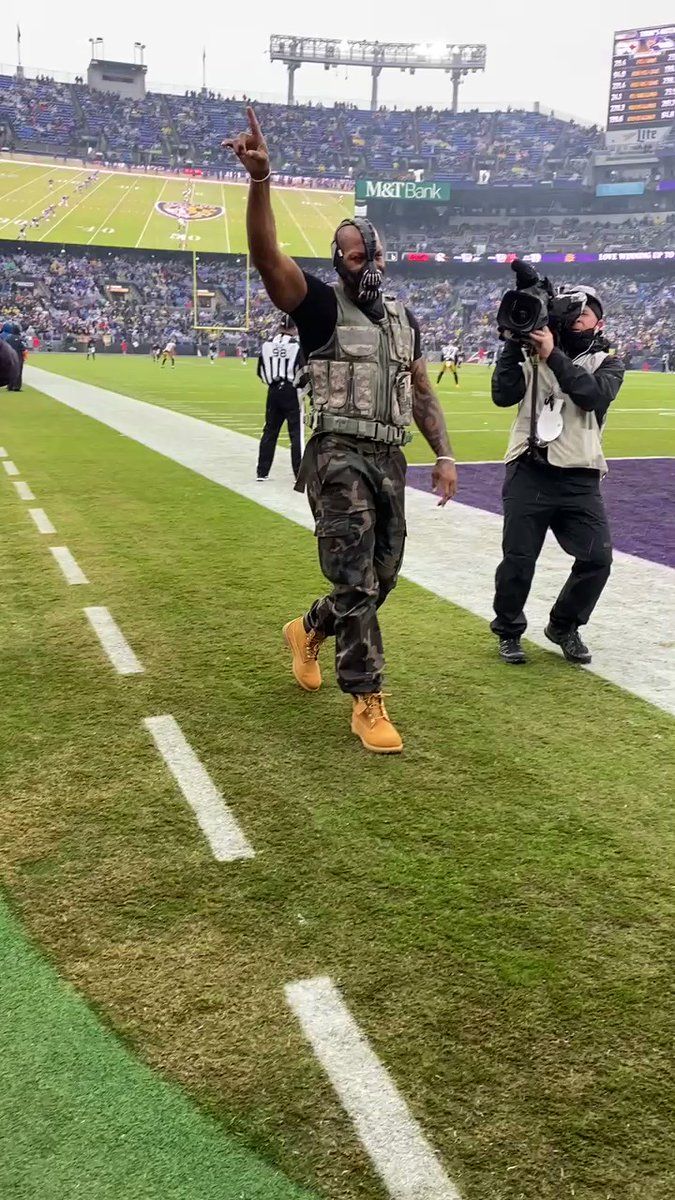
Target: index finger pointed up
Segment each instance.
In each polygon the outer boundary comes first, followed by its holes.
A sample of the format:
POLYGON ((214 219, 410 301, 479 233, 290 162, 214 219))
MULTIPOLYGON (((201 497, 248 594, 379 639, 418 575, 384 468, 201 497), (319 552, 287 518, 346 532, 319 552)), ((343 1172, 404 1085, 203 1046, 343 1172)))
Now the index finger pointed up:
POLYGON ((251 131, 251 132, 262 140, 262 131, 254 110, 252 106, 247 106, 247 114, 251 131))

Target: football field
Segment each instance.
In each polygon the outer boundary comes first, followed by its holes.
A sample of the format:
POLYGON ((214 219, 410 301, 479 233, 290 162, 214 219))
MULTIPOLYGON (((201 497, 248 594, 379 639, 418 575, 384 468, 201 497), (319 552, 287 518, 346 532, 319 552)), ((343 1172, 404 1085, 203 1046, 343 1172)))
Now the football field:
MULTIPOLYGON (((99 355, 95 362, 87 362, 82 354, 54 354, 31 359, 41 368, 69 374, 73 378, 139 398, 253 436, 260 435, 264 413, 265 389, 256 376, 256 361, 250 358, 246 367, 238 359, 221 359, 215 363, 192 357, 179 358, 175 369, 161 368, 147 357, 99 355)), ((675 374, 630 372, 609 417, 604 440, 605 452, 609 457, 675 456, 675 374)), ((513 414, 507 409, 497 409, 490 400, 490 368, 468 365, 462 368, 459 388, 446 375, 437 390, 442 402, 455 451, 460 460, 468 462, 502 459, 513 414)), ((406 452, 411 463, 431 462, 433 455, 418 432, 406 452)), ((436 364, 432 363, 429 369, 435 383, 436 364)))
POLYGON ((609 416, 605 444, 614 481, 616 568, 589 629, 593 670, 571 668, 541 637, 542 613, 566 561, 550 546, 534 586, 527 668, 513 670, 498 661, 486 621, 500 532, 487 473, 503 452, 510 415, 490 405, 488 369, 466 367, 458 390, 445 381, 440 391, 458 457, 464 502, 439 510, 427 492, 429 455, 418 435, 409 450, 408 545, 401 583, 382 610, 391 711, 406 739, 401 758, 368 757, 352 735, 328 648, 321 655, 325 686, 312 696, 294 686, 279 630, 323 590, 306 498, 293 492, 287 453, 280 449, 269 483, 255 484, 255 452, 266 395, 251 361, 179 359, 174 370, 134 357, 30 356, 25 391, 3 395, 0 407, 0 673, 4 701, 0 714, 0 959, 0 1194, 4 1200, 589 1200, 671 1200, 675 1190, 672 968, 674 830, 672 816, 675 557, 668 531, 675 448, 673 377, 631 373, 609 416))
MULTIPOLYGON (((54 216, 27 230, 27 242, 79 244, 152 249, 191 250, 224 253, 246 252, 245 217, 247 189, 246 185, 184 178, 100 170, 97 179, 85 189, 76 189, 95 169, 30 163, 5 159, 0 162, 0 238, 16 239, 21 222, 40 216, 47 207, 56 205, 54 216), (183 195, 187 186, 191 188, 189 201, 183 195), (59 204, 63 196, 68 196, 67 206, 59 204), (179 226, 179 217, 186 223, 179 226)), ((280 242, 290 255, 329 258, 330 240, 338 222, 353 213, 353 195, 326 190, 274 188, 273 199, 280 242)))

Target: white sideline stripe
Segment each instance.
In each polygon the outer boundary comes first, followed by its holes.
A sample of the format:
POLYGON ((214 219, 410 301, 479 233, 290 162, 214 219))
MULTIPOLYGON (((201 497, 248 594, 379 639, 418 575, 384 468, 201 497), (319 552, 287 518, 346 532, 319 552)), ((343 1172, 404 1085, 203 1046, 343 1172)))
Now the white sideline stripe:
POLYGON ((285 987, 286 998, 347 1113, 356 1127, 356 1131, 376 1170, 393 1200, 460 1200, 459 1192, 448 1177, 387 1071, 376 1055, 351 1015, 331 978, 318 977, 291 983, 285 987))
POLYGON ((14 486, 20 499, 27 501, 34 501, 36 498, 28 484, 22 481, 16 481, 13 486, 14 486))
POLYGON ((67 582, 74 585, 79 584, 88 584, 89 581, 77 563, 69 549, 66 547, 58 547, 50 546, 49 549, 59 566, 67 582))
MULTIPOLYGON (((165 180, 169 182, 185 184, 185 176, 178 174, 154 174, 150 177, 140 172, 113 168, 101 168, 99 173, 111 177, 126 177, 140 182, 144 179, 152 178, 158 181, 165 180)), ((291 188, 286 189, 292 192, 302 191, 311 194, 321 194, 340 198, 348 201, 353 198, 353 192, 329 188, 291 188)), ((20 190, 25 186, 29 186, 56 170, 73 172, 77 174, 85 174, 83 170, 69 163, 63 164, 53 161, 52 165, 37 179, 31 179, 13 191, 20 190)), ((219 181, 213 178, 203 178, 201 185, 210 185, 216 187, 222 181, 222 186, 243 189, 248 188, 246 179, 219 181)), ((34 160, 11 157, 3 160, 7 164, 38 168, 41 164, 34 160)), ((13 193, 8 192, 1 198, 4 199, 13 193)))
POLYGON ((144 672, 143 666, 126 640, 119 627, 106 607, 93 606, 83 608, 86 617, 97 636, 104 651, 117 672, 121 675, 139 674, 144 672))
POLYGON ((7 457, 7 452, 5 448, 4 447, 0 447, 0 459, 3 459, 7 457))
POLYGON ((203 765, 187 741, 176 720, 170 715, 144 718, 143 723, 150 733, 168 769, 177 783, 186 801, 193 811, 198 823, 210 846, 217 861, 226 862, 255 858, 255 852, 203 765))
POLYGON ((41 507, 28 510, 30 516, 34 522, 39 532, 43 534, 55 534, 56 530, 52 523, 45 512, 41 507))
POLYGON ((7 475, 10 476, 19 475, 20 473, 18 469, 12 460, 8 459, 2 460, 2 465, 7 475))
MULTIPOLYGON (((255 479, 258 445, 255 439, 208 422, 28 365, 26 381, 43 393, 103 423, 151 449, 250 500, 311 530, 314 526, 305 497, 292 490, 289 451, 279 449, 277 476, 261 486, 255 479)), ((675 569, 615 550, 613 574, 594 615, 589 632, 594 661, 588 670, 675 716, 675 569)), ((433 495, 408 487, 406 498, 409 534, 402 576, 480 617, 490 620, 495 568, 500 560, 501 517, 460 503, 440 510, 433 495)), ((550 536, 540 559, 528 608, 528 638, 551 653, 558 653, 542 635, 550 607, 568 573, 571 562, 550 536)))
MULTIPOLYGON (((469 460, 457 459, 457 466, 493 465, 504 465, 504 458, 493 460, 469 460)), ((652 456, 640 455, 639 457, 640 461, 670 461, 674 456, 662 455, 656 455, 652 456)), ((614 462, 635 461, 635 456, 615 456, 607 459, 609 466, 614 462)), ((417 463, 407 463, 411 467, 426 467, 430 468, 434 465, 432 459, 425 462, 417 463)))

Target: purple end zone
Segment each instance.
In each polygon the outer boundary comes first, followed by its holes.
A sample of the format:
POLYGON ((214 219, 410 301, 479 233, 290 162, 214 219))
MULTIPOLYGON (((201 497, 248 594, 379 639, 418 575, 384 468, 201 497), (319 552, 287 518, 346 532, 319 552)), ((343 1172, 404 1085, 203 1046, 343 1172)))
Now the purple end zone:
MULTIPOLYGON (((635 459, 609 461, 610 472, 601 486, 612 529, 614 546, 618 550, 675 568, 675 458, 635 459)), ((460 488, 456 501, 502 515, 501 490, 504 468, 502 463, 460 463, 460 488)), ((431 491, 431 466, 413 466, 408 469, 408 485, 427 491, 431 491)))

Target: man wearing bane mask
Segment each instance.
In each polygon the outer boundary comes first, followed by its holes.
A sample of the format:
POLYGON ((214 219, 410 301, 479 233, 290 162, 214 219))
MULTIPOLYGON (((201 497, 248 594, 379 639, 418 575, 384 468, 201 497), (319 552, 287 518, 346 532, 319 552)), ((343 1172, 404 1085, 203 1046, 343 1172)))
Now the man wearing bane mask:
POLYGON ((223 144, 231 147, 250 175, 246 226, 251 256, 273 304, 293 316, 311 381, 311 419, 313 434, 307 446, 298 481, 300 491, 306 486, 316 528, 321 569, 333 587, 332 593, 315 601, 307 613, 284 626, 284 636, 292 655, 292 671, 301 688, 313 692, 322 685, 318 654, 326 637, 336 637, 336 673, 341 689, 352 696, 351 730, 368 750, 378 753, 399 753, 403 741, 388 716, 382 697, 384 658, 377 611, 395 585, 403 556, 405 533, 404 497, 406 462, 402 449, 413 419, 437 456, 432 478, 442 506, 456 494, 456 470, 441 408, 431 387, 421 349, 420 329, 411 311, 382 294, 385 254, 371 222, 357 217, 343 222, 336 231, 331 251, 339 281, 332 287, 305 271, 279 249, 271 203, 269 153, 254 111, 248 108, 249 130, 223 144))

